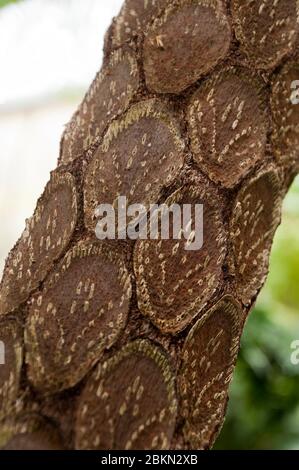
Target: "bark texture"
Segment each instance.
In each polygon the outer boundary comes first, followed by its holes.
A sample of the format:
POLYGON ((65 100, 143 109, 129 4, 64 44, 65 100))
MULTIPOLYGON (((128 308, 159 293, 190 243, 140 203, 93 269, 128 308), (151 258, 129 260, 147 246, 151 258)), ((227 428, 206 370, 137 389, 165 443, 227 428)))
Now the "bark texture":
POLYGON ((292 103, 292 82, 299 79, 298 52, 298 0, 292 0, 127 0, 106 35, 103 66, 64 132, 58 165, 21 237, 8 257, 0 289, 0 338, 6 345, 6 364, 0 367, 0 446, 5 449, 35 448, 116 449, 206 449, 212 446, 221 428, 225 415, 230 384, 246 319, 266 279, 273 236, 279 224, 283 198, 299 168, 299 107, 292 103), (102 203, 113 204, 119 195, 126 195, 131 203, 149 204, 162 202, 203 203, 205 227, 203 248, 195 252, 185 251, 185 241, 148 240, 99 242, 95 235, 95 208, 102 203))

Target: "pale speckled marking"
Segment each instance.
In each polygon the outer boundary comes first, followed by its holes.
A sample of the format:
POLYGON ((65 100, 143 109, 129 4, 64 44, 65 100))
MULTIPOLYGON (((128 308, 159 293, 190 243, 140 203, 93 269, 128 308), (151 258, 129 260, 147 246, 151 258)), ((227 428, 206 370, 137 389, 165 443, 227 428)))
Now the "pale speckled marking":
POLYGON ((52 173, 51 178, 38 202, 34 215, 26 222, 26 227, 15 249, 13 249, 8 259, 9 269, 5 268, 0 290, 0 315, 8 313, 17 307, 21 303, 27 300, 28 295, 39 285, 53 266, 53 262, 61 255, 68 244, 71 238, 75 228, 77 220, 77 191, 74 178, 70 173, 52 173), (69 208, 59 202, 59 188, 64 190, 68 189, 70 193, 71 204, 69 208), (60 207, 62 211, 68 210, 71 217, 70 224, 62 231, 61 227, 64 223, 64 220, 60 220, 61 215, 58 211, 60 207), (46 212, 49 204, 54 205, 55 209, 49 215, 45 226, 41 227, 39 225, 43 216, 46 212), (39 240, 34 240, 34 234, 38 229, 43 233, 39 240), (15 279, 20 285, 19 290, 12 295, 12 292, 16 290, 16 286, 15 279))
POLYGON ((196 323, 190 332, 185 342, 182 354, 182 365, 179 374, 178 387, 182 402, 182 415, 185 420, 183 431, 186 439, 191 445, 193 449, 204 449, 210 446, 215 441, 217 428, 221 424, 225 410, 228 391, 238 354, 241 333, 240 322, 242 314, 242 310, 239 304, 230 296, 225 296, 196 323), (217 331, 210 331, 204 345, 199 346, 206 349, 204 355, 198 356, 196 348, 197 335, 208 320, 220 311, 231 323, 229 332, 231 336, 229 348, 229 362, 223 365, 223 370, 216 370, 212 377, 211 373, 216 366, 215 357, 222 354, 222 348, 228 346, 223 343, 225 331, 221 328, 217 331), (212 399, 216 402, 214 406, 212 401, 204 403, 204 396, 214 387, 212 399), (203 426, 203 412, 206 412, 203 426))
POLYGON ((185 145, 180 134, 177 122, 167 107, 160 101, 156 99, 150 99, 136 104, 122 117, 112 123, 104 137, 99 153, 95 155, 89 166, 84 185, 85 225, 94 232, 96 223, 94 216, 97 205, 104 203, 116 203, 117 197, 126 195, 129 203, 141 203, 147 206, 158 201, 162 187, 174 180, 183 166, 185 145), (135 140, 131 155, 113 155, 111 160, 114 168, 113 181, 117 183, 118 189, 113 196, 113 201, 107 199, 112 187, 108 179, 111 175, 105 175, 105 155, 123 132, 129 129, 134 130, 134 126, 146 118, 150 118, 161 123, 161 131, 165 125, 173 140, 174 148, 178 154, 177 161, 173 163, 175 155, 172 150, 162 156, 157 163, 161 165, 168 161, 168 167, 160 177, 148 183, 148 179, 153 178, 152 173, 155 168, 151 170, 152 160, 147 158, 153 144, 149 139, 149 135, 143 134, 139 143, 135 140), (134 177, 134 181, 131 186, 122 188, 124 175, 119 172, 120 159, 127 159, 127 169, 131 168, 134 159, 136 160, 137 148, 142 154, 139 166, 134 177), (102 200, 97 196, 98 186, 95 182, 97 174, 102 175, 100 179, 101 186, 102 200), (142 188, 144 200, 134 201, 134 195, 142 188), (147 192, 143 190, 147 185, 147 192))
MULTIPOLYGON (((156 244, 155 257, 149 256, 148 249, 152 246, 150 241, 138 241, 135 247, 134 256, 134 269, 136 277, 138 302, 139 308, 144 315, 149 317, 154 324, 164 333, 177 333, 182 330, 198 315, 203 311, 209 299, 213 297, 219 286, 221 279, 221 267, 225 259, 227 248, 225 231, 223 225, 222 214, 218 207, 214 207, 214 211, 215 247, 218 251, 218 257, 217 262, 218 272, 208 272, 203 276, 202 271, 207 268, 212 260, 208 253, 202 265, 195 262, 191 273, 189 269, 184 275, 184 267, 187 257, 194 256, 194 252, 185 252, 181 260, 182 277, 173 288, 173 293, 169 292, 168 279, 171 279, 172 271, 166 270, 167 263, 172 259, 168 256, 164 260, 161 241, 156 244), (167 319, 161 317, 159 310, 154 303, 156 297, 164 300, 165 307, 176 304, 176 298, 181 295, 181 290, 184 286, 188 287, 191 275, 198 277, 197 286, 205 286, 200 295, 189 287, 184 309, 177 312, 175 318, 167 319), (153 289, 147 276, 156 282, 157 270, 162 273, 162 285, 153 289), (150 261, 145 263, 145 259, 150 261)), ((169 207, 174 203, 179 203, 187 190, 191 201, 194 198, 211 203, 214 199, 214 193, 205 187, 204 189, 199 186, 190 186, 178 190, 165 202, 169 207)), ((179 245, 184 246, 187 240, 180 240, 179 245)), ((176 255, 175 251, 172 256, 176 255)))
POLYGON ((242 0, 232 0, 232 13, 235 26, 236 35, 242 47, 257 68, 266 69, 270 69, 278 65, 287 54, 291 51, 295 44, 298 34, 299 12, 299 4, 298 0, 266 0, 246 2, 242 0), (288 6, 292 10, 287 17, 286 9, 288 6), (250 27, 246 32, 246 26, 250 27))
POLYGON ((260 172, 255 176, 240 190, 233 207, 232 216, 230 223, 230 233, 234 258, 231 262, 231 269, 236 277, 237 287, 237 291, 245 305, 249 305, 252 300, 264 283, 268 272, 269 257, 273 238, 281 219, 282 196, 281 191, 281 183, 276 169, 273 166, 260 172), (267 200, 259 199, 253 207, 252 199, 257 195, 255 185, 262 181, 267 178, 271 185, 271 193, 267 195, 267 200), (266 230, 262 226, 270 215, 271 221, 266 230), (247 230, 246 236, 248 243, 247 248, 245 245, 244 233, 242 233, 241 228, 247 230), (250 270, 252 274, 250 277, 250 270))
POLYGON ((268 127, 264 86, 262 82, 252 75, 248 69, 228 67, 215 74, 196 91, 191 99, 188 111, 188 124, 194 158, 213 181, 229 188, 235 186, 253 167, 256 163, 264 157, 268 127), (232 89, 224 108, 220 108, 217 99, 222 103, 221 95, 226 84, 230 84, 232 89), (248 121, 249 112, 250 108, 252 112, 251 121, 248 121), (239 95, 233 94, 239 90, 239 95), (256 108, 256 112, 252 111, 256 108))
MULTIPOLYGON (((11 340, 13 341, 14 357, 12 361, 8 364, 6 359, 5 365, 0 365, 1 369, 8 367, 10 368, 9 378, 3 382, 1 378, 0 391, 0 419, 10 414, 12 408, 17 400, 20 386, 21 371, 23 360, 23 334, 21 326, 15 321, 10 319, 6 320, 5 319, 0 321, 0 340, 3 341, 8 332, 11 340)), ((8 346, 6 345, 5 355, 8 353, 8 346)))
POLYGON ((110 348, 118 337, 126 322, 128 312, 124 310, 124 301, 130 302, 131 294, 131 277, 120 257, 102 245, 84 242, 75 246, 65 257, 62 265, 59 270, 51 276, 40 295, 36 297, 37 301, 33 300, 25 330, 25 342, 27 346, 26 361, 29 366, 29 377, 36 387, 46 390, 56 391, 72 387, 79 381, 100 357, 105 349, 110 348), (63 281, 64 273, 71 269, 73 260, 84 259, 90 256, 99 256, 117 266, 119 274, 118 278, 120 293, 118 306, 111 299, 107 299, 98 310, 98 316, 86 320, 89 310, 89 304, 94 296, 96 285, 88 278, 78 280, 73 297, 70 301, 70 315, 78 315, 79 319, 83 317, 83 321, 87 323, 67 350, 65 346, 67 337, 71 332, 65 326, 59 310, 59 299, 53 299, 47 303, 46 312, 52 316, 52 321, 56 322, 57 346, 52 358, 55 364, 55 371, 47 365, 47 355, 43 354, 42 348, 45 340, 51 336, 51 332, 47 330, 45 318, 41 316, 40 310, 50 289, 63 281), (105 336, 99 327, 95 328, 103 314, 115 308, 120 310, 117 316, 106 323, 105 327, 109 327, 109 333, 105 336), (87 349, 86 358, 82 357, 80 365, 75 365, 75 371, 73 365, 77 351, 83 348, 87 349), (85 344, 87 335, 93 330, 97 336, 85 344), (78 311, 77 303, 82 302, 82 295, 84 299, 83 310, 78 311), (37 331, 42 323, 43 327, 43 337, 39 335, 37 331), (60 370, 64 370, 63 377, 59 376, 60 370))
POLYGON ((112 444, 117 450, 122 443, 115 441, 117 425, 121 419, 129 418, 130 423, 134 419, 142 417, 145 410, 142 409, 142 398, 144 394, 154 394, 154 390, 147 390, 141 376, 137 375, 130 385, 118 398, 119 406, 118 411, 112 416, 109 402, 110 398, 109 391, 105 387, 105 377, 121 366, 122 361, 130 357, 134 358, 139 356, 150 359, 157 365, 157 371, 163 380, 168 401, 162 409, 154 409, 148 417, 142 422, 127 436, 121 436, 127 440, 122 445, 125 450, 132 450, 138 439, 155 425, 167 426, 168 437, 164 431, 159 431, 150 442, 146 443, 146 449, 158 449, 165 450, 169 448, 171 438, 174 428, 177 411, 177 403, 175 389, 175 380, 166 355, 158 347, 146 340, 138 340, 128 344, 110 359, 104 363, 99 365, 88 381, 80 399, 77 417, 75 447, 79 449, 98 449, 103 440, 102 434, 109 430, 112 444), (103 402, 102 411, 106 414, 105 421, 108 425, 108 430, 96 425, 96 415, 93 410, 88 420, 87 414, 91 412, 84 399, 93 395, 98 402, 103 402), (128 417, 128 407, 134 403, 132 416, 128 417))
POLYGON ((125 111, 128 107, 139 88, 139 75, 137 62, 133 51, 128 49, 124 50, 118 50, 113 53, 107 66, 100 72, 96 76, 83 101, 66 128, 62 139, 61 158, 61 163, 68 163, 79 157, 91 147, 97 145, 101 138, 103 133, 109 122, 125 111), (118 92, 117 83, 117 73, 118 67, 126 63, 129 69, 128 82, 125 91, 118 92), (109 83, 110 100, 103 100, 102 96, 104 91, 104 87, 108 87, 109 83), (82 147, 80 151, 76 150, 75 145, 82 139, 82 147), (85 117, 89 113, 89 121, 87 122, 85 117), (101 111, 95 109, 101 104, 101 111), (101 112, 101 121, 98 117, 101 112), (116 78, 113 79, 114 74, 116 78))

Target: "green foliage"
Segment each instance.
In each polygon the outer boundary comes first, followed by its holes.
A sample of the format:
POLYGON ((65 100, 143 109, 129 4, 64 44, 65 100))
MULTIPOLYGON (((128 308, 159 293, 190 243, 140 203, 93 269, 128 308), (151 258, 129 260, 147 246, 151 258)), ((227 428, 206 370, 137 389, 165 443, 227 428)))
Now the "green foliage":
POLYGON ((16 3, 22 0, 0 0, 0 8, 1 8, 9 4, 16 3))
POLYGON ((276 236, 272 254, 270 276, 255 311, 248 320, 243 339, 235 377, 231 389, 231 397, 226 424, 216 445, 216 449, 299 449, 299 367, 291 364, 291 343, 299 338, 299 181, 297 180, 287 198, 284 207, 283 223, 276 236))

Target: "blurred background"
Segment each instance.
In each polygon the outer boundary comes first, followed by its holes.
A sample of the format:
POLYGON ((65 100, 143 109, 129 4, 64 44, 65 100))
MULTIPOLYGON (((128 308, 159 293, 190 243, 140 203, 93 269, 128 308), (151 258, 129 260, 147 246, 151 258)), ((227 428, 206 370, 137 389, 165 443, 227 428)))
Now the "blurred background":
MULTIPOLYGON (((59 142, 64 126, 72 115, 101 64, 104 33, 121 6, 123 0, 20 0, 12 1, 0 0, 0 228, 0 273, 2 273, 6 255, 23 230, 25 218, 30 216, 34 210, 36 202, 49 178, 49 172, 55 168, 59 150, 59 142)), ((216 446, 217 449, 299 449, 299 366, 291 363, 291 343, 299 338, 299 180, 297 178, 285 202, 282 225, 276 236, 271 261, 271 273, 254 312, 249 319, 243 339, 241 353, 231 391, 231 396, 227 420, 216 446)))

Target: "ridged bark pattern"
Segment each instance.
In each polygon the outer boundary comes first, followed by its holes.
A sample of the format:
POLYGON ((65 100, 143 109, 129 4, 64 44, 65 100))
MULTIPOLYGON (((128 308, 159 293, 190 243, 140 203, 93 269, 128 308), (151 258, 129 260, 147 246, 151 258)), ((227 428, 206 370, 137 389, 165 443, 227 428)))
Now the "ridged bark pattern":
POLYGON ((4 448, 125 449, 208 449, 213 445, 224 421, 230 384, 246 319, 266 279, 273 236, 280 222, 282 201, 299 168, 299 106, 292 103, 292 82, 299 79, 298 52, 298 0, 127 0, 106 35, 103 66, 64 132, 58 164, 21 238, 8 256, 0 288, 0 338, 6 345, 6 364, 0 367, 0 446, 4 448), (98 241, 95 234, 96 221, 95 210, 99 204, 114 204, 119 196, 127 196, 129 204, 139 203, 147 207, 154 203, 204 204, 204 244, 200 251, 186 251, 183 240, 98 241))

